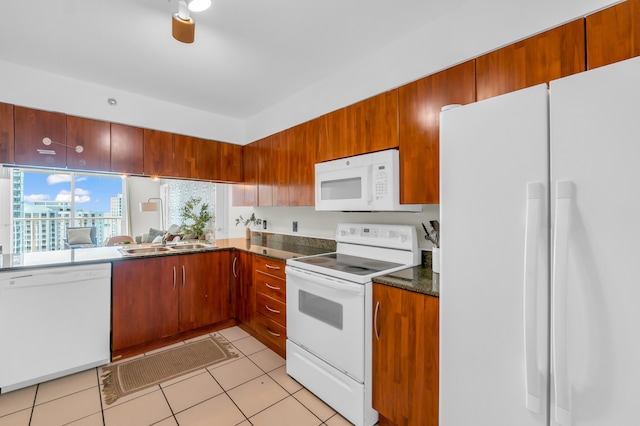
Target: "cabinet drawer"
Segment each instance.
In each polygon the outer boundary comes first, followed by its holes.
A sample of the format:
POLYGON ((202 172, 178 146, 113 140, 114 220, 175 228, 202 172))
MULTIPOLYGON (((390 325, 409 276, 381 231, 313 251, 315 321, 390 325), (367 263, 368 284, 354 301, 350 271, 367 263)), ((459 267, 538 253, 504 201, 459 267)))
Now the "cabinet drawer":
POLYGON ((286 281, 282 279, 264 273, 256 270, 254 277, 254 284, 257 293, 262 293, 286 304, 286 281))
POLYGON ((286 278, 285 271, 285 266, 286 266, 284 261, 276 260, 260 256, 255 256, 254 261, 254 267, 256 271, 259 271, 284 279, 286 278))
POLYGON ((261 293, 256 293, 256 311, 261 314, 282 325, 286 326, 286 305, 282 302, 267 296, 261 293))
POLYGON ((257 332, 279 347, 284 349, 286 346, 286 328, 272 320, 259 313, 255 317, 255 328, 257 332))

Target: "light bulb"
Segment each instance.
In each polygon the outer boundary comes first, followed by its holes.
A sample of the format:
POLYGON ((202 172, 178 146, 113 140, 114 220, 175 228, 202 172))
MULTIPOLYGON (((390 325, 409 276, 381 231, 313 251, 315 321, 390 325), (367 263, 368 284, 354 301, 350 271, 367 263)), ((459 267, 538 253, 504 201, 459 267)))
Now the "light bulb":
POLYGON ((191 0, 188 6, 190 11, 195 12, 199 12, 203 11, 207 9, 211 6, 211 0, 191 0))

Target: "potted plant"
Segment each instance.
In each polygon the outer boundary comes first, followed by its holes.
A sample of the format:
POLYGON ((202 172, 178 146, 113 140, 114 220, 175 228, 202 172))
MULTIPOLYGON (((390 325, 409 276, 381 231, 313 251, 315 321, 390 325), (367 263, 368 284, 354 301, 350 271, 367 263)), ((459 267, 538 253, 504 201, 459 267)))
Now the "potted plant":
POLYGON ((241 214, 237 219, 236 217, 236 226, 242 223, 245 227, 245 233, 246 239, 250 239, 251 237, 251 233, 250 224, 254 225, 258 225, 258 226, 262 224, 262 219, 256 218, 255 213, 252 213, 250 217, 246 219, 244 219, 241 214))
POLYGON ((180 211, 181 225, 181 230, 180 234, 182 239, 187 239, 192 238, 201 239, 209 227, 209 222, 213 219, 213 215, 210 213, 208 203, 199 204, 203 201, 200 197, 192 197, 184 204, 180 211))

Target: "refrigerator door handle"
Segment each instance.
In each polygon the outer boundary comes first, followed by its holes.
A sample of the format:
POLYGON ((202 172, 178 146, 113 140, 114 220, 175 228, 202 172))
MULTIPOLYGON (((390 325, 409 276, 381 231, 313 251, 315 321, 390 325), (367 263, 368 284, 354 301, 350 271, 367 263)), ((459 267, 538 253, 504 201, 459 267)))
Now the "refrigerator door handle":
POLYGON ((556 185, 555 227, 553 247, 552 300, 552 359, 554 372, 553 377, 555 396, 554 406, 556 423, 561 426, 571 426, 571 408, 570 389, 568 373, 567 334, 567 268, 569 239, 571 228, 574 192, 574 184, 570 181, 559 181, 556 185))
POLYGON ((542 409, 541 404, 541 399, 543 395, 542 386, 542 379, 538 359, 537 295, 538 291, 537 280, 539 239, 541 234, 544 187, 542 183, 527 183, 526 219, 525 224, 524 294, 524 338, 525 374, 526 408, 533 413, 540 413, 542 409))

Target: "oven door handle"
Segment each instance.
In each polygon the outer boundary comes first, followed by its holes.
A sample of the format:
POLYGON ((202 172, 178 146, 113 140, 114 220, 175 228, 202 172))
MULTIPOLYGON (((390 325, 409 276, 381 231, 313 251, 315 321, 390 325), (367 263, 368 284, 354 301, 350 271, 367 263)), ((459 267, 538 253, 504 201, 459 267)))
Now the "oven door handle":
POLYGON ((287 266, 286 269, 286 274, 300 279, 306 282, 327 288, 329 288, 352 294, 360 295, 364 294, 365 289, 365 285, 358 284, 336 279, 325 275, 313 274, 298 270, 287 266))

